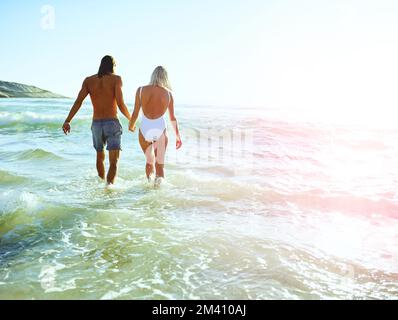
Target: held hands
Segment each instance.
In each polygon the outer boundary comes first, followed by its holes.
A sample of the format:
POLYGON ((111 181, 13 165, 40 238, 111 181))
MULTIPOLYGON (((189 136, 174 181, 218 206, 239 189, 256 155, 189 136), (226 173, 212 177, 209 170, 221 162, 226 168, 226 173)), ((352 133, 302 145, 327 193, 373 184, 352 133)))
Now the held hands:
POLYGON ((135 132, 136 128, 136 126, 134 122, 133 124, 130 120, 129 125, 129 129, 128 127, 129 131, 134 132, 135 132))
POLYGON ((68 135, 70 133, 71 129, 70 123, 66 121, 65 121, 62 127, 63 131, 66 134, 64 135, 68 135))

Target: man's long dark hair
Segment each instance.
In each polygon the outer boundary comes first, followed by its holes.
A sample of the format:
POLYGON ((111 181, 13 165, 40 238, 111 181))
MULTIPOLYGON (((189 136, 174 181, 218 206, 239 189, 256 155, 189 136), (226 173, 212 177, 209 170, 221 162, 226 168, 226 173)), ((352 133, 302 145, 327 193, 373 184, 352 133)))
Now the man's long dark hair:
POLYGON ((102 58, 98 73, 98 77, 100 78, 106 75, 114 73, 115 61, 113 57, 108 55, 102 58))

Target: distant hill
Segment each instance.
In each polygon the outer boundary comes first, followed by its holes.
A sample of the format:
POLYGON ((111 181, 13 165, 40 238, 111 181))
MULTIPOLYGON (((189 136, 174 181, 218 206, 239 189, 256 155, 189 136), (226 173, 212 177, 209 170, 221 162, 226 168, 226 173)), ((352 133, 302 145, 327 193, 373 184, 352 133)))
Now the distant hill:
POLYGON ((12 82, 0 81, 0 98, 67 98, 63 96, 46 90, 45 90, 32 86, 12 82))

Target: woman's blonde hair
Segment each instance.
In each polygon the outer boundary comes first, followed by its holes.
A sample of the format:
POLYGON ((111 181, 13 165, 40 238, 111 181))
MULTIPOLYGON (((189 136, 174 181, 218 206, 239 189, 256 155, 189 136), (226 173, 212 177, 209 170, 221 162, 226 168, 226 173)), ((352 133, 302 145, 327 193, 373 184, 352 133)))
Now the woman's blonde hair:
POLYGON ((168 74, 166 69, 162 66, 157 66, 159 67, 156 67, 152 74, 150 82, 150 85, 155 86, 159 86, 168 89, 168 90, 172 90, 168 77, 168 74))

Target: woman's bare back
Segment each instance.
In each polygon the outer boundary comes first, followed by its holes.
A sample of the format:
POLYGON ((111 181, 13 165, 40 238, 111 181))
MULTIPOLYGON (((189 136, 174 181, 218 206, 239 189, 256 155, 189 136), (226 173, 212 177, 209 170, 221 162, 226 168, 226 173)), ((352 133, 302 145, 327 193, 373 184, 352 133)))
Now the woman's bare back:
POLYGON ((156 119, 164 115, 166 112, 170 102, 170 97, 169 92, 165 89, 161 87, 153 86, 144 86, 142 89, 142 99, 141 104, 142 110, 145 116, 150 119, 156 119))

